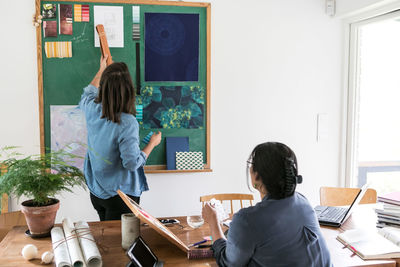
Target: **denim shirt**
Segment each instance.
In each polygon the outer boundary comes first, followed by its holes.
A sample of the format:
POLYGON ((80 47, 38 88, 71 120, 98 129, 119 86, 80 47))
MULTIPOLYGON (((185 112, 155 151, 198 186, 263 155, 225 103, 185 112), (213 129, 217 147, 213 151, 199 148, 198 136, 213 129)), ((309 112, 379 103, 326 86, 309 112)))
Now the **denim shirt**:
POLYGON ((227 240, 221 239, 216 240, 213 245, 214 255, 219 266, 227 266, 231 267, 240 266, 288 266, 327 267, 332 266, 330 255, 323 237, 314 211, 304 196, 296 192, 293 196, 283 199, 277 200, 266 197, 255 206, 242 209, 235 214, 230 225, 228 233, 227 240))
POLYGON ((148 187, 143 168, 146 161, 146 154, 141 151, 139 147, 139 126, 137 120, 132 114, 122 113, 119 124, 102 117, 102 104, 93 102, 98 95, 98 88, 92 85, 88 85, 84 90, 79 105, 80 109, 84 112, 86 120, 88 141, 88 146, 85 159, 84 170, 87 185, 91 193, 99 198, 106 199, 117 195, 118 188, 126 194, 139 197, 143 191, 147 191, 148 187))

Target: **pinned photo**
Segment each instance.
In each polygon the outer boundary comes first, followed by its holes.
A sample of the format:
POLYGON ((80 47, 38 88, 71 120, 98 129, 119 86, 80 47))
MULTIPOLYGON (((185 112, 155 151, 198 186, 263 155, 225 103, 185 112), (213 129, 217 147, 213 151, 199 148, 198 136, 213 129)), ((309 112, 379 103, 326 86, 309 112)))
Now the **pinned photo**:
POLYGON ((57 21, 43 21, 43 29, 44 37, 57 37, 57 21))
POLYGON ((73 29, 72 18, 73 8, 72 10, 72 5, 66 4, 59 4, 59 13, 60 11, 59 18, 59 33, 65 35, 72 35, 73 29))
POLYGON ((56 4, 43 4, 43 8, 42 13, 43 18, 46 19, 56 18, 56 4))

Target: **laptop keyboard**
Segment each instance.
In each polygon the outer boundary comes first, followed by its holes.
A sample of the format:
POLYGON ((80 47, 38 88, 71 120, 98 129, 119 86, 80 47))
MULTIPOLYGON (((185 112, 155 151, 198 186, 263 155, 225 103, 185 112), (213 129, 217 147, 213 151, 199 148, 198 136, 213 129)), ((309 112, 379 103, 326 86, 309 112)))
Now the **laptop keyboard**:
POLYGON ((323 212, 319 214, 319 218, 323 219, 326 221, 336 222, 346 213, 347 209, 339 207, 327 207, 323 212))

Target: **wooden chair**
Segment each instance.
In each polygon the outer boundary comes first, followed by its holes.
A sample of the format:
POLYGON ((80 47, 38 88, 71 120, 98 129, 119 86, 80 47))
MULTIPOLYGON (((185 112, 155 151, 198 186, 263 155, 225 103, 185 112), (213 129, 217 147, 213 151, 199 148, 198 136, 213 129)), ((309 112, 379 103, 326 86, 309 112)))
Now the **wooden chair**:
MULTIPOLYGON (((354 188, 332 187, 320 187, 320 206, 344 206, 349 205, 353 202, 357 195, 360 189, 358 188, 354 188)), ((376 203, 377 199, 377 193, 375 189, 369 188, 366 192, 362 199, 361 198, 360 204, 367 204, 376 203)))
POLYGON ((241 208, 243 208, 243 200, 249 200, 251 206, 253 205, 252 202, 254 199, 253 195, 251 194, 247 194, 233 193, 231 194, 216 194, 201 196, 200 199, 200 203, 201 201, 203 206, 204 206, 204 202, 209 201, 213 198, 217 199, 215 200, 226 201, 230 201, 231 213, 232 215, 233 213, 233 200, 239 200, 241 208))

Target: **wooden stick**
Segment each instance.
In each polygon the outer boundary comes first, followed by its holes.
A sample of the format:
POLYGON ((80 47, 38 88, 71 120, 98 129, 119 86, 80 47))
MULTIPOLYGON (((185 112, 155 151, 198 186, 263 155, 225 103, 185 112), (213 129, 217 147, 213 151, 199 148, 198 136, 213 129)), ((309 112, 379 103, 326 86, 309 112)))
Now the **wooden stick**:
POLYGON ((110 65, 112 62, 112 57, 109 48, 104 27, 102 24, 99 24, 95 26, 99 36, 101 51, 104 58, 106 54, 107 55, 108 55, 107 61, 107 65, 110 65))

